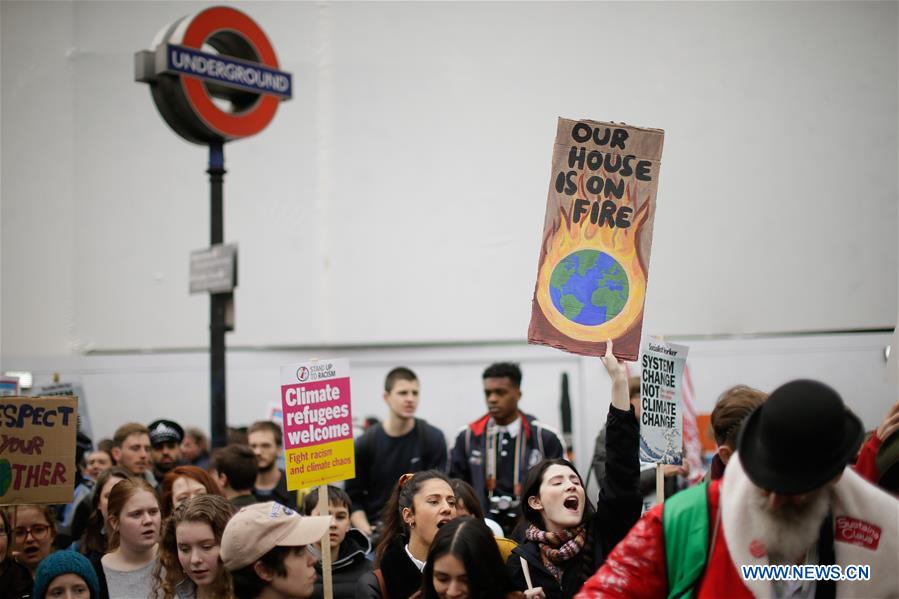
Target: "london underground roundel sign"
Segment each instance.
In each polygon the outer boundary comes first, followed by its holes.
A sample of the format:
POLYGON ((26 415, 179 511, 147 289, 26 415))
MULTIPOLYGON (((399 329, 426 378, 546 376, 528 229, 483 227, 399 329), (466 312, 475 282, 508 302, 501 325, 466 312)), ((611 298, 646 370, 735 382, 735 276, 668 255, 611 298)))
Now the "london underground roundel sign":
POLYGON ((162 29, 153 41, 154 49, 137 52, 135 56, 135 79, 149 84, 156 107, 168 124, 180 135, 189 141, 204 144, 238 139, 259 133, 271 122, 280 102, 292 98, 292 75, 280 70, 274 49, 264 32, 249 16, 233 8, 218 6, 184 17, 162 29))

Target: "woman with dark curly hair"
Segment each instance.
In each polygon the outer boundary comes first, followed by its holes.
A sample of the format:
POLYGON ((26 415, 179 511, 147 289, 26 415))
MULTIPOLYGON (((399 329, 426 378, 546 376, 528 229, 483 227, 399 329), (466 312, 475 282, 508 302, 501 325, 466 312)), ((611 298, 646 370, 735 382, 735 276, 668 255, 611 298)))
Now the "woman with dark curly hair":
POLYGON ((157 562, 154 571, 154 596, 163 599, 230 599, 234 597, 232 580, 229 572, 225 569, 220 556, 221 539, 225 528, 234 513, 234 509, 230 502, 222 497, 208 494, 196 497, 180 504, 165 523, 162 530, 157 562))

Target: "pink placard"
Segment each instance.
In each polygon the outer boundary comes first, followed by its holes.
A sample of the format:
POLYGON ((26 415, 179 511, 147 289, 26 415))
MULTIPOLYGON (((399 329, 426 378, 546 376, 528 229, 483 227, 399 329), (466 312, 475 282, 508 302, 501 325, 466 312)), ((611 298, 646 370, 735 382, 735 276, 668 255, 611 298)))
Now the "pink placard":
POLYGON ((346 377, 316 382, 282 385, 281 389, 282 411, 285 449, 294 449, 353 438, 353 432, 350 393, 350 379, 346 377))

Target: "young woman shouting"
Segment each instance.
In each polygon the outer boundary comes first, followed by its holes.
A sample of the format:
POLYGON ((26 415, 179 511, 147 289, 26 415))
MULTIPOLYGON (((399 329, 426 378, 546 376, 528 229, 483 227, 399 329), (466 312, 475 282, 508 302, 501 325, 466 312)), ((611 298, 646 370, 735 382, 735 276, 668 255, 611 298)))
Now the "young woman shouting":
POLYGON ((612 401, 608 412, 606 441, 607 455, 606 476, 601 482, 596 509, 587 501, 583 481, 573 464, 563 459, 544 460, 533 467, 528 473, 522 497, 523 516, 528 525, 525 542, 514 549, 507 565, 516 587, 530 598, 565 599, 572 597, 604 561, 606 556, 640 518, 642 499, 638 491, 639 473, 638 450, 639 432, 637 419, 629 401, 627 374, 625 369, 611 353, 612 345, 609 340, 603 362, 612 380, 612 401))

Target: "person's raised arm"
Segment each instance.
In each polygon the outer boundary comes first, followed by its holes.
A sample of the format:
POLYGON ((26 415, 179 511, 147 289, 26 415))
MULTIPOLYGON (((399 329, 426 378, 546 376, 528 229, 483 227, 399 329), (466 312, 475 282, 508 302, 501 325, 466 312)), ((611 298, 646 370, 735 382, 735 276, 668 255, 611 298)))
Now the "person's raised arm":
POLYGON ((642 509, 642 498, 638 490, 640 471, 638 455, 639 451, 639 426, 629 400, 628 378, 626 369, 612 353, 612 341, 609 340, 602 361, 612 381, 611 403, 606 424, 606 476, 599 482, 600 489, 597 501, 597 515, 601 523, 600 532, 606 546, 612 547, 619 542, 637 520, 642 509))
POLYGON ((623 411, 630 411, 628 380, 628 376, 627 371, 623 364, 619 362, 613 353, 613 344, 611 339, 607 341, 605 354, 601 360, 612 382, 611 405, 623 411))
POLYGON ((612 381, 611 404, 607 418, 605 443, 606 447, 606 468, 605 477, 599 481, 600 495, 610 499, 614 497, 639 497, 638 487, 640 470, 638 457, 639 433, 639 426, 629 399, 628 377, 626 368, 613 354, 612 340, 608 340, 605 354, 601 359, 612 381))

